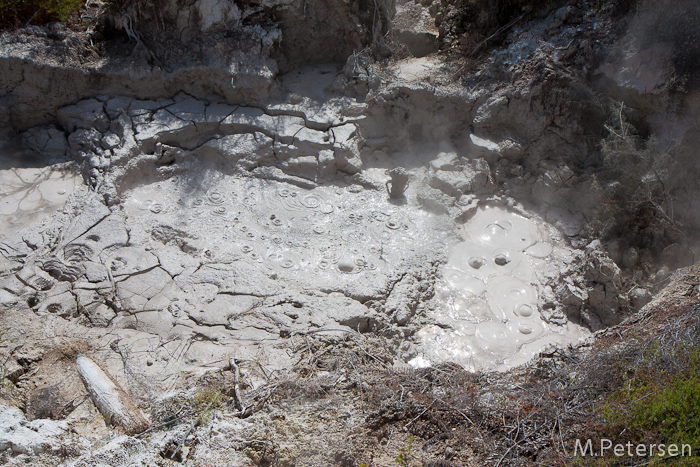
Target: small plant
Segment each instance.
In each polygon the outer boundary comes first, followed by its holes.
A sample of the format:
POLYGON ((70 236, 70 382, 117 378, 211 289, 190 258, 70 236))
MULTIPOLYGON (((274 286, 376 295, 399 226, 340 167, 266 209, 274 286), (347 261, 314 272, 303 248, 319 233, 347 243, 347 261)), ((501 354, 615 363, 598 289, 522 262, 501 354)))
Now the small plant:
MULTIPOLYGON (((6 389, 13 386, 13 382, 8 378, 8 370, 5 364, 7 362, 8 356, 0 366, 0 389, 6 389)), ((5 340, 5 333, 0 330, 0 345, 4 344, 5 340)))
POLYGON ((210 418, 213 410, 223 405, 228 399, 219 389, 204 389, 196 394, 192 399, 191 403, 193 411, 198 418, 200 425, 205 424, 210 418))
POLYGON ((63 22, 80 9, 84 2, 81 0, 0 0, 0 27, 23 27, 32 24, 38 25, 56 21, 63 22))
POLYGON ((700 347, 690 348, 686 345, 678 345, 671 351, 662 352, 657 343, 652 342, 648 351, 634 374, 626 379, 618 390, 606 398, 600 410, 608 426, 608 431, 612 433, 620 433, 619 427, 624 427, 632 443, 655 442, 665 444, 690 445, 694 451, 700 444, 700 378, 697 374, 700 370, 700 347))
POLYGON ((414 441, 414 438, 411 434, 408 438, 404 447, 400 451, 399 455, 395 458, 395 462, 400 465, 407 467, 410 465, 411 453, 412 446, 414 441))

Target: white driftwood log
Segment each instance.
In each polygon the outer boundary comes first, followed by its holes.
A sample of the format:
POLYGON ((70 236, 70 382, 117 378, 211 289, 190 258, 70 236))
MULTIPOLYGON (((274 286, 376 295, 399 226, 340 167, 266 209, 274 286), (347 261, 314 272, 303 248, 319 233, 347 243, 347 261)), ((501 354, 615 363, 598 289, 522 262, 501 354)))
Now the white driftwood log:
POLYGON ((79 355, 76 360, 77 370, 95 405, 109 424, 121 426, 129 434, 139 433, 148 428, 148 422, 140 410, 123 390, 94 362, 83 355, 79 355))

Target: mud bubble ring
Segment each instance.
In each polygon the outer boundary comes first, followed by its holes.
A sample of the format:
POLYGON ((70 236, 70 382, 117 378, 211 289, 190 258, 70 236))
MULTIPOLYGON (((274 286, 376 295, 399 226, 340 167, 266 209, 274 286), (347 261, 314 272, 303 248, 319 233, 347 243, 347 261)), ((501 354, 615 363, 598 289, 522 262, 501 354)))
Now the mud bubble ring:
POLYGON ((225 198, 224 194, 220 192, 215 190, 212 190, 207 193, 207 203, 211 205, 220 205, 224 203, 225 202, 225 198))
POLYGON ((312 194, 313 195, 308 195, 301 199, 300 201, 302 205, 313 210, 321 205, 322 201, 320 197, 312 194))

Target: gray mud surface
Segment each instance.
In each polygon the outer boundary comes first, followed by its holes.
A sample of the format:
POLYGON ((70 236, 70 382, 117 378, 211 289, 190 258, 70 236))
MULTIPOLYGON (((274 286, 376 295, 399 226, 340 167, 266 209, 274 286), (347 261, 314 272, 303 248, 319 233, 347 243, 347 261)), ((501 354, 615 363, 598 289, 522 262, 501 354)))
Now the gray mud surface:
MULTIPOLYGON (((92 30, 54 25, 2 32, 0 44, 0 300, 0 459, 9 464, 86 466, 121 465, 533 465, 538 453, 554 466, 572 461, 564 446, 581 427, 570 407, 594 407, 590 396, 569 396, 570 405, 533 400, 533 393, 550 394, 593 382, 591 356, 600 340, 673 301, 677 289, 647 305, 665 285, 694 285, 671 271, 694 263, 694 229, 699 226, 697 145, 699 97, 681 64, 660 57, 679 48, 673 38, 654 44, 658 53, 634 51, 640 37, 659 28, 647 3, 635 11, 614 2, 596 9, 584 0, 525 10, 504 20, 483 12, 478 21, 455 2, 374 1, 370 8, 362 2, 188 0, 106 10, 88 4, 101 18, 92 30), (137 409, 145 413, 149 430, 135 437, 87 391, 75 368, 88 357, 137 409), (545 442, 544 429, 560 435, 545 442)), ((668 10, 663 21, 676 22, 682 12, 668 10)))

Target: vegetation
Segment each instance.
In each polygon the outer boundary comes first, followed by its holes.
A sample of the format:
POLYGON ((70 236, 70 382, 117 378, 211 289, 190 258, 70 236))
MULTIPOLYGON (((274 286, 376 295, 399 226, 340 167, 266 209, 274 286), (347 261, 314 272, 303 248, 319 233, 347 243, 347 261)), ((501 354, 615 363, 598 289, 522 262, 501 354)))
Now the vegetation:
POLYGON ((637 117, 634 111, 622 102, 609 101, 608 106, 608 121, 604 126, 605 136, 601 143, 602 161, 594 176, 594 189, 597 193, 600 202, 599 217, 603 220, 602 235, 609 238, 615 237, 624 239, 632 246, 640 248, 652 248, 659 251, 665 246, 675 242, 687 243, 680 224, 674 220, 673 201, 662 167, 667 154, 663 154, 657 149, 653 135, 645 134, 642 123, 637 117))
POLYGON ((194 396, 191 401, 191 405, 200 425, 201 424, 205 424, 210 418, 213 410, 220 407, 225 404, 228 399, 219 389, 203 389, 194 396))
POLYGON ((83 4, 83 0, 0 0, 0 27, 22 27, 30 25, 40 25, 52 22, 58 21, 62 22, 67 20, 71 15, 79 10, 83 4))
MULTIPOLYGON (((689 445, 695 451, 700 443, 700 347, 683 344, 677 345, 669 354, 660 346, 658 341, 653 341, 644 358, 634 374, 625 380, 622 386, 610 396, 604 405, 603 411, 607 424, 607 430, 611 433, 619 433, 621 428, 628 431, 628 440, 634 444, 665 444, 689 445)), ((683 464, 689 465, 687 458, 683 464)), ((663 457, 659 454, 655 457, 663 457)))

